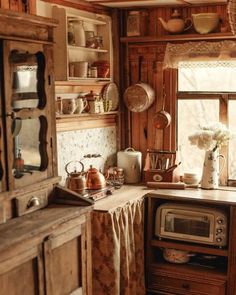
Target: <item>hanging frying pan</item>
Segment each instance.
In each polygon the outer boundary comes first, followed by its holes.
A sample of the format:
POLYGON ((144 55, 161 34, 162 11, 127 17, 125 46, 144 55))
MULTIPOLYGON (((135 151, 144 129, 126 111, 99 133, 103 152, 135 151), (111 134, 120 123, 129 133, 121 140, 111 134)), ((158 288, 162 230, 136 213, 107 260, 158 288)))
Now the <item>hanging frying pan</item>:
POLYGON ((171 121, 171 115, 163 109, 165 109, 165 104, 166 94, 164 88, 163 90, 163 96, 162 109, 158 112, 155 115, 153 119, 154 125, 155 128, 160 129, 164 129, 168 127, 170 125, 171 121))
POLYGON ((139 82, 134 85, 130 86, 125 90, 124 97, 124 101, 126 106, 130 111, 135 112, 142 112, 146 110, 151 106, 154 101, 155 97, 155 93, 151 86, 145 83, 141 82, 141 69, 143 57, 141 56, 139 57, 138 68, 138 76, 139 82))

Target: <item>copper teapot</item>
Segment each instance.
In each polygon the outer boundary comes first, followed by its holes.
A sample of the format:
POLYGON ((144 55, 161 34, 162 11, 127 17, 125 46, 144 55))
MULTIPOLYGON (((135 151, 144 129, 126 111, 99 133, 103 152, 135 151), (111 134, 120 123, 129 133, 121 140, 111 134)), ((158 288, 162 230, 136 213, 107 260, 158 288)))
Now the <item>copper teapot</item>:
POLYGON ((101 189, 106 187, 106 177, 98 170, 91 165, 90 166, 90 167, 86 173, 86 182, 87 188, 92 190, 101 189))
POLYGON ((83 193, 87 188, 86 173, 84 170, 84 166, 82 162, 78 161, 72 161, 68 163, 67 163, 65 167, 65 170, 67 174, 66 185, 67 188, 72 190, 78 193, 83 193), (75 163, 73 164, 79 163, 81 166, 81 171, 77 171, 76 166, 75 164, 74 169, 73 173, 68 171, 68 166, 72 163, 75 163))

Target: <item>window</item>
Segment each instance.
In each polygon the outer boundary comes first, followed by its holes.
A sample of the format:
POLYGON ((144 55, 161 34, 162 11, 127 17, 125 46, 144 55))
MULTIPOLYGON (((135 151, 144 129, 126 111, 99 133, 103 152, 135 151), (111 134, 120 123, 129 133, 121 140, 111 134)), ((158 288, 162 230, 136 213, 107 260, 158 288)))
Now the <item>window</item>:
MULTIPOLYGON (((192 171, 201 171, 204 158, 204 151, 200 150, 195 146, 189 144, 188 135, 192 134, 201 124, 206 124, 217 121, 220 121, 228 126, 232 132, 236 133, 236 85, 235 81, 236 73, 236 62, 217 62, 206 62, 196 63, 190 62, 180 63, 178 70, 178 93, 177 98, 178 120, 178 127, 177 136, 179 155, 182 165, 183 172, 192 171)), ((221 184, 227 184, 227 180, 236 180, 236 138, 229 142, 229 146, 221 151, 227 158, 227 169, 224 170, 221 180, 221 184)))

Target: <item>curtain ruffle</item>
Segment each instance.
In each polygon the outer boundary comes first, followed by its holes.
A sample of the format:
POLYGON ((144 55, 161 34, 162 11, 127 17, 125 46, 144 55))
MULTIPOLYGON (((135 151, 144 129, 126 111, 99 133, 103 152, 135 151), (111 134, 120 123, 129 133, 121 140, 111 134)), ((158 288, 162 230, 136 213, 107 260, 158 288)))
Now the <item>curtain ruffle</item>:
POLYGON ((144 272, 144 200, 142 199, 127 203, 124 207, 118 208, 113 212, 108 212, 92 211, 92 252, 93 286, 93 295, 145 295, 144 272))

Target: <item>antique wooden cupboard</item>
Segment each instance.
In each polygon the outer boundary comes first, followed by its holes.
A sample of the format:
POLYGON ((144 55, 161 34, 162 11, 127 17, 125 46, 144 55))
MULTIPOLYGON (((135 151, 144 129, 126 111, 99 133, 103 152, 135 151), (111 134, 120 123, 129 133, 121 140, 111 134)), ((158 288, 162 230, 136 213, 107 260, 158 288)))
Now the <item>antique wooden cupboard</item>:
POLYGON ((0 276, 1 294, 91 294, 91 285, 89 280, 91 256, 89 239, 90 223, 89 211, 91 202, 83 200, 75 207, 54 204, 53 200, 68 193, 58 186, 59 179, 57 173, 54 96, 53 55, 53 45, 52 32, 57 23, 51 19, 12 12, 0 9, 0 34, 1 76, 0 80, 1 98, 0 138, 1 162, 0 224, 0 276))

